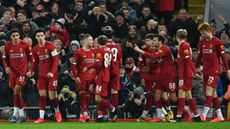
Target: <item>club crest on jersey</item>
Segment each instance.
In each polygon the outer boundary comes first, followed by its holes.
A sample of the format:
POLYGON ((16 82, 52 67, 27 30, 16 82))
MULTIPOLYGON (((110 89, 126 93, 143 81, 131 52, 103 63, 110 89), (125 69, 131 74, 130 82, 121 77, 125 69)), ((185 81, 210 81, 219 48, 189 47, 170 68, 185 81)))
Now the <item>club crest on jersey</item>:
POLYGON ((20 48, 20 52, 22 52, 22 48, 20 48))
POLYGON ((224 45, 221 45, 220 48, 222 50, 224 50, 224 45))
POLYGON ((92 57, 95 58, 95 54, 93 52, 92 57))
POLYGON ((214 46, 211 44, 210 47, 211 48, 214 46))
POLYGON ((203 45, 203 47, 206 47, 206 45, 203 45))
POLYGON ((12 48, 9 52, 13 52, 12 48))
POLYGON ((49 52, 47 51, 49 50, 45 49, 45 53, 49 52))
POLYGON ((101 53, 99 53, 95 56, 98 58, 101 58, 102 54, 101 56, 101 53))
POLYGON ((161 53, 164 51, 162 50, 157 51, 160 53, 161 53))
POLYGON ((187 48, 185 51, 184 49, 184 54, 187 55, 189 54, 189 50, 187 48))

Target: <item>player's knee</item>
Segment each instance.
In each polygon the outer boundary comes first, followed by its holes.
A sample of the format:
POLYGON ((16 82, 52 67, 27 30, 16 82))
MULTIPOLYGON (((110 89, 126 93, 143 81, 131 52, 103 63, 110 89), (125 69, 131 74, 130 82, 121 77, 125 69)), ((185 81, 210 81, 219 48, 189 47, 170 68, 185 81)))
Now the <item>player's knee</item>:
POLYGON ((16 85, 14 89, 14 94, 16 95, 20 94, 22 87, 23 86, 17 85, 16 85))

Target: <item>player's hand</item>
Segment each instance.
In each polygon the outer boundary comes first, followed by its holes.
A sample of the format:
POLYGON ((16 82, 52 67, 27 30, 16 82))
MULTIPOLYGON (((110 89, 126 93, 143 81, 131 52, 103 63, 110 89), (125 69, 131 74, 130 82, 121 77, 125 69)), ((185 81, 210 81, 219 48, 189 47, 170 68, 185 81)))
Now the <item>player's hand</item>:
POLYGON ((145 80, 143 79, 141 79, 141 86, 145 87, 145 80))
POLYGON ((52 78, 54 76, 53 73, 49 72, 48 74, 47 72, 47 77, 52 78))
POLYGON ((139 53, 143 54, 143 51, 135 44, 133 48, 134 50, 135 51, 139 53))
POLYGON ((144 66, 142 69, 143 72, 149 72, 150 68, 148 66, 144 66))
POLYGON ((83 68, 83 72, 87 71, 87 69, 89 68, 85 67, 83 68))
POLYGON ((230 70, 227 70, 227 74, 226 72, 228 80, 230 80, 230 70))
POLYGON ((33 73, 29 71, 29 72, 26 73, 27 77, 29 77, 29 78, 33 76, 33 73))
POLYGON ((10 69, 11 68, 7 67, 6 66, 5 71, 8 75, 10 73, 10 69))
POLYGON ((75 80, 75 82, 78 88, 80 86, 81 82, 80 78, 78 76, 75 80))

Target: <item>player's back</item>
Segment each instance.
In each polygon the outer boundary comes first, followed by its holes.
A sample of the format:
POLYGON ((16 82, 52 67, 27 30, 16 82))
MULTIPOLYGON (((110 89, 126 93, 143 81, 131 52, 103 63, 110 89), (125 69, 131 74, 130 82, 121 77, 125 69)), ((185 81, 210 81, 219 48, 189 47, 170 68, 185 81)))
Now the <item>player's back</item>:
POLYGON ((104 82, 109 82, 110 80, 111 67, 112 63, 110 62, 114 62, 112 60, 112 53, 108 47, 102 46, 104 47, 100 47, 97 51, 96 57, 97 57, 96 61, 99 61, 101 63, 97 70, 98 72, 98 79, 102 79, 100 80, 104 82))
POLYGON ((122 55, 122 50, 120 45, 116 43, 112 40, 109 40, 106 46, 109 48, 112 53, 114 64, 114 66, 115 70, 119 71, 120 63, 121 65, 122 55))

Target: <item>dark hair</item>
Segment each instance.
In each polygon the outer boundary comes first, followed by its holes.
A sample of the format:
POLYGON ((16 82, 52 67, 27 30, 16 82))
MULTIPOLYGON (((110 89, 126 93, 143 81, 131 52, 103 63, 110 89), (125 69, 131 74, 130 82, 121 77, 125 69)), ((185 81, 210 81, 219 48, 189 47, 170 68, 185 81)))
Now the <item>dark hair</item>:
POLYGON ((150 33, 146 35, 145 38, 146 39, 153 39, 154 38, 154 34, 152 33, 150 33))
POLYGON ((105 35, 101 35, 96 39, 98 40, 98 44, 101 45, 106 45, 108 41, 108 39, 105 35))
POLYGON ((80 34, 79 37, 81 41, 89 37, 93 37, 89 34, 80 34))
POLYGON ((40 32, 44 33, 45 35, 45 30, 43 28, 39 28, 35 31, 35 35, 40 32))
POLYGON ((111 26, 107 26, 105 27, 104 28, 103 34, 107 37, 107 38, 112 39, 114 35, 114 32, 111 26))
POLYGON ((162 35, 156 34, 152 37, 154 38, 158 38, 158 41, 162 41, 160 42, 164 43, 165 39, 162 35))
POLYGON ((10 35, 12 35, 12 33, 18 32, 19 34, 19 30, 16 28, 14 28, 10 30, 10 35))
POLYGON ((20 9, 17 14, 21 13, 22 14, 27 17, 27 13, 25 9, 20 9))

